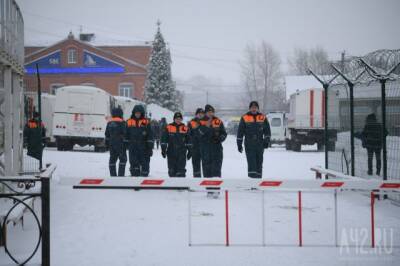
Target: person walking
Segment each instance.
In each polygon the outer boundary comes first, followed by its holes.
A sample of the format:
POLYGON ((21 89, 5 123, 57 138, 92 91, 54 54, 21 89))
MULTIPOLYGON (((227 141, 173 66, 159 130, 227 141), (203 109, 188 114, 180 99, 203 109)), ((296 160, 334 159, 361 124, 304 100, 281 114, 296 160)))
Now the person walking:
POLYGON ((203 119, 203 118, 205 114, 203 109, 199 107, 196 111, 195 116, 188 124, 189 129, 189 133, 192 143, 192 157, 193 177, 201 177, 201 161, 200 144, 200 140, 198 131, 200 124, 200 120, 203 119))
POLYGON ((110 176, 117 176, 116 164, 119 158, 118 176, 125 176, 125 168, 127 160, 125 139, 126 135, 126 123, 123 119, 123 110, 120 108, 114 108, 112 111, 112 116, 111 120, 107 124, 105 133, 105 137, 106 147, 110 150, 109 166, 110 176))
POLYGON ((191 158, 191 144, 189 132, 189 128, 182 123, 183 117, 180 112, 176 112, 173 118, 174 122, 167 125, 165 130, 162 135, 161 142, 161 151, 163 158, 167 157, 168 167, 168 171, 169 177, 186 177, 186 160, 191 158))
POLYGON ((243 138, 244 138, 246 158, 247 158, 248 170, 248 176, 251 178, 262 178, 262 173, 263 157, 264 149, 268 148, 270 141, 271 133, 270 126, 268 120, 265 115, 259 112, 259 107, 258 102, 252 101, 249 105, 249 111, 241 117, 237 133, 237 144, 238 150, 241 154, 243 151, 243 138))
POLYGON ((150 122, 145 116, 145 111, 143 105, 136 105, 133 109, 131 118, 127 120, 127 124, 126 139, 128 143, 129 147, 129 153, 130 171, 132 176, 136 176, 146 177, 149 175, 150 167, 150 158, 153 153, 153 134, 151 129, 150 122))
POLYGON ((224 142, 227 136, 227 134, 223 122, 219 118, 215 116, 215 110, 212 106, 207 104, 205 107, 205 116, 201 119, 198 131, 200 140, 199 142, 203 172, 204 177, 221 177, 221 171, 223 159, 223 149, 222 142, 224 142))

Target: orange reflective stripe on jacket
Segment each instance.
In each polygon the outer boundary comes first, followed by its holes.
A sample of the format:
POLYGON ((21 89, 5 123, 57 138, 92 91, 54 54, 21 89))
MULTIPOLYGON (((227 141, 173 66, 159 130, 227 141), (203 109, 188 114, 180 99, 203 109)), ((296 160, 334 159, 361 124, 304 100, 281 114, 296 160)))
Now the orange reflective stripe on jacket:
POLYGON ((127 126, 130 127, 141 127, 142 125, 145 126, 148 124, 148 120, 147 119, 143 119, 137 120, 131 118, 127 120, 127 126))
POLYGON ((213 119, 211 125, 214 129, 215 128, 220 127, 220 126, 222 123, 222 121, 220 119, 216 118, 217 119, 213 119))
POLYGON ((196 121, 192 120, 190 123, 192 129, 193 128, 194 129, 198 127, 199 125, 200 124, 196 121))
MULTIPOLYGON (((27 127, 30 128, 38 128, 38 122, 34 121, 28 121, 27 127)), ((42 127, 44 127, 44 123, 43 122, 41 123, 42 127)))
POLYGON ((184 125, 180 126, 179 127, 179 132, 182 133, 187 133, 188 131, 188 127, 187 127, 184 125))
POLYGON ((259 114, 255 116, 246 114, 246 115, 243 116, 243 118, 244 122, 248 123, 257 122, 264 122, 266 118, 265 115, 259 114))
POLYGON ((176 133, 177 131, 176 127, 172 125, 168 125, 167 128, 168 133, 176 133))
MULTIPOLYGON (((171 124, 170 123, 167 127, 168 134, 169 133, 177 133, 177 127, 171 124)), ((184 125, 182 124, 178 126, 179 130, 179 133, 186 133, 188 132, 188 128, 184 125)))
POLYGON ((257 115, 256 118, 256 122, 264 122, 266 118, 265 115, 259 114, 261 115, 257 115))
POLYGON ((121 122, 123 121, 123 119, 119 117, 112 117, 110 121, 121 122))

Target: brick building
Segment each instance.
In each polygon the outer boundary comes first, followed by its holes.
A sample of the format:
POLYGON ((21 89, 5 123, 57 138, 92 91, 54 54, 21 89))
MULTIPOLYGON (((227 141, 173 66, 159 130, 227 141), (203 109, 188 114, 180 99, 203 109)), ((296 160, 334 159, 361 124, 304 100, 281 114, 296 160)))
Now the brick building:
POLYGON ((24 79, 24 84, 27 91, 37 91, 36 64, 38 64, 41 78, 41 83, 42 91, 53 94, 58 87, 70 85, 86 85, 95 86, 105 90, 111 94, 124 96, 142 100, 144 93, 144 85, 147 73, 146 69, 149 59, 151 51, 151 45, 133 46, 96 46, 92 45, 88 42, 76 39, 70 32, 67 38, 53 45, 46 47, 25 47, 25 67, 26 73, 24 79))

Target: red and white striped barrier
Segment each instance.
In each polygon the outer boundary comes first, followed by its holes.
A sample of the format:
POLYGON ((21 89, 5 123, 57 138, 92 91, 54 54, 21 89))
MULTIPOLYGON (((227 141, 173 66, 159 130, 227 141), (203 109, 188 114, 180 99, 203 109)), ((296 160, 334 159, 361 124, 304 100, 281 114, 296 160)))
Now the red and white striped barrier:
POLYGON ((262 232, 262 245, 266 247, 265 236, 265 219, 264 195, 266 191, 290 191, 298 194, 297 205, 298 211, 297 215, 298 219, 298 246, 304 246, 303 239, 302 191, 332 192, 334 196, 334 242, 333 246, 339 247, 338 238, 338 234, 337 195, 339 191, 347 190, 358 191, 368 191, 370 195, 370 227, 371 240, 370 247, 375 248, 375 193, 384 192, 389 192, 400 193, 400 182, 396 182, 371 180, 359 180, 337 179, 333 181, 323 180, 287 180, 265 179, 253 179, 245 178, 241 179, 207 178, 147 178, 125 177, 103 177, 99 178, 89 177, 82 178, 76 177, 63 177, 59 183, 63 185, 71 185, 76 189, 161 189, 180 190, 185 189, 189 190, 188 197, 188 210, 189 246, 197 245, 192 243, 191 234, 192 227, 191 224, 191 195, 190 191, 201 191, 209 189, 215 189, 224 190, 225 210, 225 246, 231 246, 230 238, 229 191, 242 190, 260 190, 262 203, 262 232))
POLYGON ((100 178, 88 177, 83 178, 63 177, 60 182, 62 184, 71 185, 75 188, 123 189, 135 188, 152 189, 180 189, 203 190, 211 188, 226 190, 248 190, 252 189, 265 190, 317 190, 319 191, 341 189, 345 190, 386 191, 391 191, 400 192, 400 182, 389 181, 363 180, 337 180, 332 181, 322 180, 284 180, 262 179, 251 179, 247 178, 239 179, 203 178, 147 178, 125 177, 104 177, 100 178))

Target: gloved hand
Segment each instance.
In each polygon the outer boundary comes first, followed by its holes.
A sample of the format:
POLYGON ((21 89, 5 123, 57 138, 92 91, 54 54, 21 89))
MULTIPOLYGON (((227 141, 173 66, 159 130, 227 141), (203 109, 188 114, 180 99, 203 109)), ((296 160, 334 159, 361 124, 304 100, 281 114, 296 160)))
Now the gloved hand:
POLYGON ((238 144, 238 150, 241 154, 243 151, 243 146, 240 144, 238 144))
POLYGON ((192 158, 192 154, 190 150, 188 150, 187 155, 187 160, 190 160, 192 158))
POLYGON ((165 150, 162 150, 161 153, 163 158, 166 158, 167 155, 165 150))
POLYGON ((269 137, 265 137, 267 138, 264 138, 263 145, 264 145, 264 149, 267 149, 269 146, 270 142, 270 138, 269 137))

